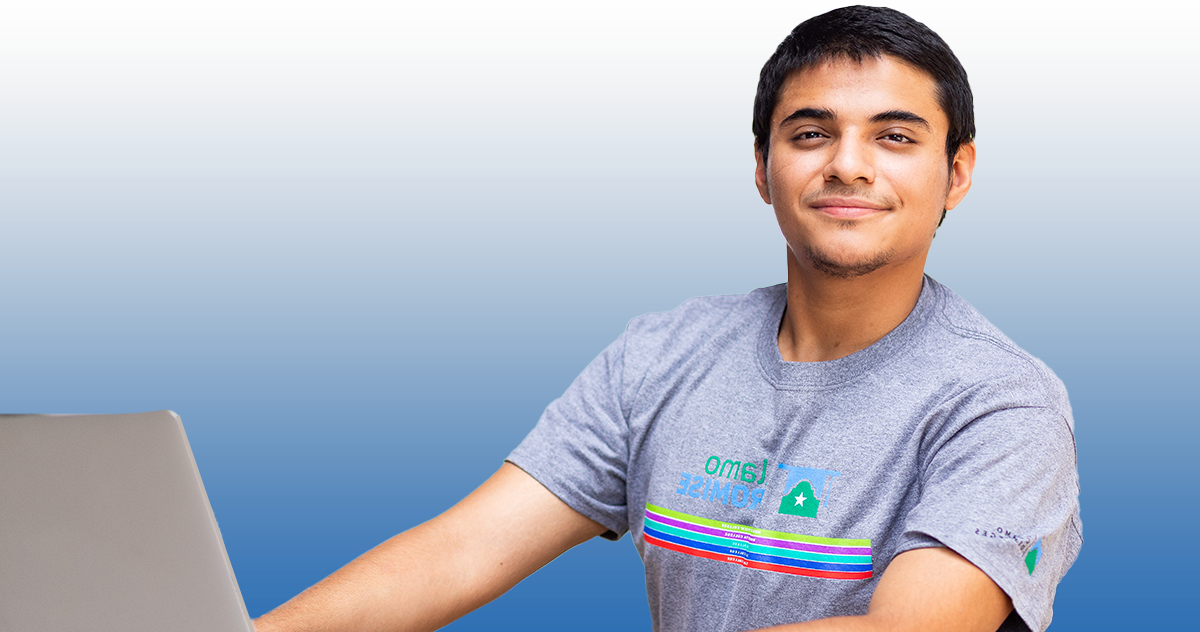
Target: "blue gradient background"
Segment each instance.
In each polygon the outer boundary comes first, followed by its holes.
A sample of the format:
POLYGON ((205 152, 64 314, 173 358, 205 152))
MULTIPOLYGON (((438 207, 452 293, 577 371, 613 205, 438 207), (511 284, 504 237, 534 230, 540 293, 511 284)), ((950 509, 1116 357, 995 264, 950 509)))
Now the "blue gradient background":
MULTIPOLYGON (((448 3, 437 9, 366 3, 266 2, 51 4, 0 10, 0 325, 0 408, 7 412, 125 412, 171 408, 182 415, 251 615, 260 615, 392 534, 437 515, 489 475, 578 371, 637 314, 671 308, 691 296, 742 292, 784 280, 784 244, 752 184, 750 109, 758 68, 793 25, 835 3, 760 3, 738 10, 707 2, 565 8, 553 3, 448 3)), ((1187 390, 1195 380, 1197 286, 1193 244, 1200 221, 1194 192, 1198 66, 1190 15, 1165 15, 1168 3, 1079 4, 1074 10, 1038 3, 990 10, 908 2, 894 5, 937 29, 963 59, 976 93, 980 157, 973 191, 939 231, 928 269, 1060 374, 1075 405, 1086 544, 1059 591, 1053 630, 1162 629, 1192 624, 1183 607, 1194 599, 1197 414, 1187 390)), ((628 538, 582 545, 451 629, 647 629, 649 624, 640 564, 628 538)))

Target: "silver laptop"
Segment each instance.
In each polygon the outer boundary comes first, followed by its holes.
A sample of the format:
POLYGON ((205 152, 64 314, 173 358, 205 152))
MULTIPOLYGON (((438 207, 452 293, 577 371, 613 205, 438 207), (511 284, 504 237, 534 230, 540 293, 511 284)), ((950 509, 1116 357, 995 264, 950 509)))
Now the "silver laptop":
POLYGON ((169 410, 149 413, 110 415, 0 415, 0 631, 13 632, 253 631, 252 627, 179 416, 169 410))

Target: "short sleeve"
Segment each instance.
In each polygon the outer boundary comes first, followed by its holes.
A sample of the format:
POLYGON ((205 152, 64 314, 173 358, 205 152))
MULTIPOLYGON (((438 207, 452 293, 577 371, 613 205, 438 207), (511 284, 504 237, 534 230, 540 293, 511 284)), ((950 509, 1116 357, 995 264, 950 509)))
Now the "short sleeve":
POLYGON ((1001 630, 1044 630, 1050 624, 1055 588, 1077 556, 1082 542, 1079 519, 1078 484, 1074 439, 1068 419, 1051 407, 1016 407, 993 411, 957 428, 934 449, 923 465, 919 504, 905 517, 901 551, 928 546, 931 538, 957 552, 981 569, 1011 597, 1016 615, 1008 618, 1001 630))
POLYGON ((629 530, 626 494, 626 476, 629 451, 627 444, 628 431, 627 414, 622 405, 626 332, 590 363, 563 394, 549 405, 532 431, 506 459, 530 475, 576 511, 609 529, 603 537, 616 540, 629 530))

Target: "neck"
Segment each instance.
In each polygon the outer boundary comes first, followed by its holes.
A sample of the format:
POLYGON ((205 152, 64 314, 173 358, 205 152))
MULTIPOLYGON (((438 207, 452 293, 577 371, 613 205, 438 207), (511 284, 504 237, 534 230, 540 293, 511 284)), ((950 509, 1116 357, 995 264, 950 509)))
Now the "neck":
POLYGON ((800 362, 830 361, 850 355, 873 344, 902 323, 917 303, 922 287, 925 256, 898 265, 886 266, 863 276, 848 279, 835 277, 815 269, 798 258, 788 249, 787 305, 781 322, 778 340, 781 356, 785 361, 800 362))

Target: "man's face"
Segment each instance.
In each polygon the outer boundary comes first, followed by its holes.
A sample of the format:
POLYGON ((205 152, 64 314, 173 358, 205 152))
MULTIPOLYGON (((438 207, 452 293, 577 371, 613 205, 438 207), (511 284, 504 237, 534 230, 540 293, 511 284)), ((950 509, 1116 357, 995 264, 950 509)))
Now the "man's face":
POLYGON ((879 59, 865 58, 861 63, 843 59, 831 60, 793 74, 785 83, 773 114, 767 164, 757 151, 756 183, 765 202, 771 204, 796 263, 838 277, 853 278, 890 266, 915 265, 921 268, 943 210, 953 208, 968 191, 974 160, 974 144, 961 148, 952 167, 948 167, 945 153, 948 119, 938 103, 935 82, 929 75, 887 55, 879 59))

